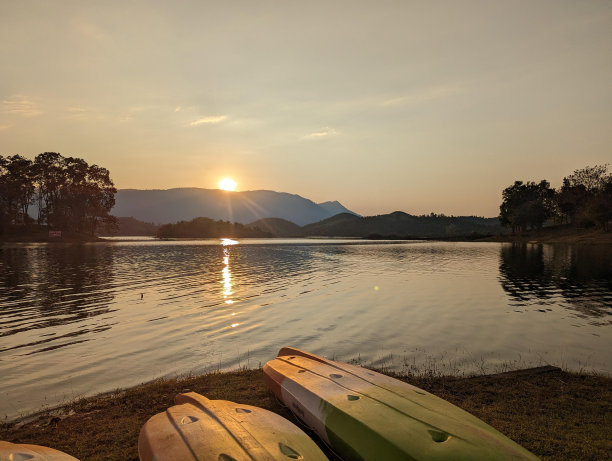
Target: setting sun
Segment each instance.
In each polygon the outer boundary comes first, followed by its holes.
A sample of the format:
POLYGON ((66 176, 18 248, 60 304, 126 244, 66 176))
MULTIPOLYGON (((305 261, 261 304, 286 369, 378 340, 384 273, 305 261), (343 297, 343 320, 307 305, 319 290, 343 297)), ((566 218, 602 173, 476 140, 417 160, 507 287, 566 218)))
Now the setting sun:
POLYGON ((224 178, 218 182, 218 185, 220 189, 228 191, 233 191, 236 189, 237 183, 233 180, 230 178, 224 178))

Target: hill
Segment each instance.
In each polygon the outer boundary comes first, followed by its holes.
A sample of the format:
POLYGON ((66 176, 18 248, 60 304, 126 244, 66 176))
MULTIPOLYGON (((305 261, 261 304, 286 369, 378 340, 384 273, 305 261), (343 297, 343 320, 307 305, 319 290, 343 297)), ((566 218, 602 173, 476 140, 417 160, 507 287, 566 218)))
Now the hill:
POLYGON ((125 189, 119 190, 115 196, 115 205, 111 212, 114 216, 131 216, 141 221, 157 223, 170 223, 204 216, 216 220, 224 220, 244 224, 250 223, 265 218, 281 218, 302 225, 320 221, 337 214, 338 210, 351 212, 337 202, 326 202, 319 204, 298 195, 265 190, 234 192, 213 189, 191 188, 178 188, 165 190, 147 190, 125 189))
POLYGON ((488 235, 500 233, 503 229, 496 218, 464 217, 452 217, 434 214, 422 216, 416 216, 397 211, 389 214, 365 217, 361 217, 346 213, 342 213, 322 221, 304 226, 301 231, 307 236, 377 237, 434 238, 445 238, 457 236, 466 236, 471 234, 488 235))
POLYGON ((159 238, 238 238, 261 237, 271 237, 271 234, 255 228, 251 228, 241 224, 218 220, 217 221, 207 218, 202 217, 187 221, 180 221, 174 224, 169 224, 163 225, 158 228, 156 236, 159 238))
POLYGON ((280 218, 265 218, 246 225, 251 228, 261 230, 259 231, 267 232, 274 237, 300 237, 304 235, 304 233, 301 227, 294 223, 280 218))
POLYGON ((170 224, 159 227, 157 237, 192 238, 219 237, 301 237, 316 236, 378 238, 438 238, 483 237, 501 233, 503 230, 497 218, 463 217, 450 217, 439 215, 414 216, 403 212, 394 212, 386 215, 363 217, 348 213, 342 213, 318 222, 302 226, 280 218, 267 218, 255 221, 245 226, 222 221, 216 221, 206 218, 198 218, 188 222, 182 221, 175 224, 170 224))
POLYGON ((102 236, 116 235, 119 236, 155 236, 159 226, 153 223, 145 222, 136 219, 132 217, 117 217, 117 227, 116 232, 109 232, 105 230, 99 233, 102 236))

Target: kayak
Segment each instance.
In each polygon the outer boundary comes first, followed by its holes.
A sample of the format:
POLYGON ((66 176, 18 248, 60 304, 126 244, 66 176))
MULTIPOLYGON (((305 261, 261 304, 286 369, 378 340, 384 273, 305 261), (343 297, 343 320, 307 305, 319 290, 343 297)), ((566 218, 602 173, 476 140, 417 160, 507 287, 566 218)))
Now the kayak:
POLYGON ((191 392, 175 396, 175 405, 149 419, 141 429, 138 442, 138 453, 141 461, 199 460, 204 461, 267 461, 287 459, 322 461, 328 459, 315 443, 300 429, 292 423, 279 415, 257 407, 220 400, 210 400, 199 394, 191 392))
POLYGON ((276 359, 269 361, 264 367, 264 377, 269 388, 287 407, 345 460, 471 460, 537 460, 537 457, 476 417, 440 398, 412 385, 358 366, 328 360, 297 349, 287 347, 281 349, 276 359))
POLYGON ((28 460, 35 461, 77 461, 79 460, 63 452, 50 448, 36 445, 24 444, 16 444, 5 441, 0 441, 0 461, 28 460))

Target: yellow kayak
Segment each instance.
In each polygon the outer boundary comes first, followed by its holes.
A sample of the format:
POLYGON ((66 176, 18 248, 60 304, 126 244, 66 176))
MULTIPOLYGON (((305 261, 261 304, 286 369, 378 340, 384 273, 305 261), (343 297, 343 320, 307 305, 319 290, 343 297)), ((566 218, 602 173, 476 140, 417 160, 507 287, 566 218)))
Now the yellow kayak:
POLYGON ((175 396, 175 405, 149 419, 142 428, 139 436, 138 447, 140 461, 168 461, 181 460, 216 461, 264 461, 297 459, 307 461, 320 461, 328 459, 314 442, 299 428, 281 416, 261 408, 220 400, 210 400, 199 394, 192 392, 175 396))
POLYGON ((24 444, 16 444, 5 441, 0 441, 0 461, 23 461, 27 460, 32 461, 79 461, 79 460, 63 452, 50 448, 36 445, 24 444))

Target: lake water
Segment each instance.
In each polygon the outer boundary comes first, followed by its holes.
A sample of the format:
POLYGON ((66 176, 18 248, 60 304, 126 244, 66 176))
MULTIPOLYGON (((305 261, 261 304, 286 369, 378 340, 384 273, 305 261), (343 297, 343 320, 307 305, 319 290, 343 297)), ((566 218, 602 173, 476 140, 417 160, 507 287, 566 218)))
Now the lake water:
POLYGON ((0 417, 9 418, 81 396, 133 385, 161 376, 258 366, 273 358, 281 346, 290 345, 332 358, 401 371, 418 369, 452 373, 488 372, 547 364, 612 373, 612 251, 608 247, 525 245, 491 243, 385 242, 296 239, 288 240, 119 241, 79 245, 20 244, 0 246, 0 417))

